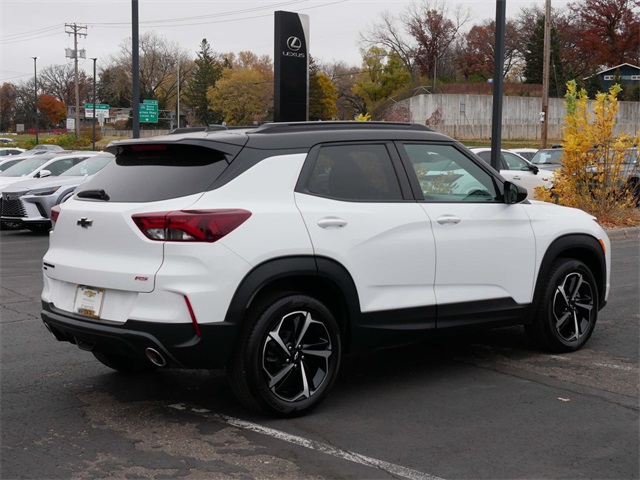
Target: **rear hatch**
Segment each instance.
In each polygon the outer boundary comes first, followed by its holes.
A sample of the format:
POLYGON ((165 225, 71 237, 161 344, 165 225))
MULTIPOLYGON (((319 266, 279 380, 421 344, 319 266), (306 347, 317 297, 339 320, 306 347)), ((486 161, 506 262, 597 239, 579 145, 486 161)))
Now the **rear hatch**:
POLYGON ((136 292, 151 292, 154 288, 156 273, 163 263, 164 241, 148 239, 133 219, 134 215, 161 212, 174 212, 187 209, 207 190, 228 166, 242 146, 230 143, 183 139, 175 142, 149 141, 131 141, 118 143, 115 147, 116 159, 79 187, 74 197, 63 204, 50 237, 50 246, 44 258, 45 275, 49 278, 79 285, 136 292))

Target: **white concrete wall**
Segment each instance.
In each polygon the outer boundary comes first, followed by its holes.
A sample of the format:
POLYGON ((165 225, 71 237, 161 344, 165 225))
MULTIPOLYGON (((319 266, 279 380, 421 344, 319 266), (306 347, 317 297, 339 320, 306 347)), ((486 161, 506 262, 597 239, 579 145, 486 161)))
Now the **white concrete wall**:
MULTIPOLYGON (((439 109, 442 119, 441 123, 429 125, 434 129, 458 139, 491 139, 493 100, 492 95, 422 94, 400 102, 396 107, 403 108, 410 113, 408 121, 423 124, 439 109)), ((505 96, 503 100, 502 131, 502 139, 512 140, 521 139, 537 140, 541 138, 540 114, 541 108, 541 97, 527 97, 505 96)), ((632 135, 640 135, 640 102, 621 102, 617 117, 617 133, 623 132, 632 135)), ((549 122, 548 139, 561 140, 565 114, 564 99, 550 98, 548 109, 549 122)))

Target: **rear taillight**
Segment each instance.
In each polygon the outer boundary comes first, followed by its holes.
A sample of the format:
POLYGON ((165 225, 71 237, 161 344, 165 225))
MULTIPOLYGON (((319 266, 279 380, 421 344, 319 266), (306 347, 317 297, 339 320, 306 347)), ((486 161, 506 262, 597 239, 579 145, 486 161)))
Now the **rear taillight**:
POLYGON ((60 205, 55 205, 57 206, 52 207, 50 211, 50 219, 52 223, 52 228, 55 227, 55 224, 60 214, 61 209, 60 205))
POLYGON ((146 213, 133 215, 132 219, 148 239, 159 241, 198 242, 215 242, 237 228, 251 216, 251 212, 240 209, 220 209, 218 210, 193 210, 146 213))

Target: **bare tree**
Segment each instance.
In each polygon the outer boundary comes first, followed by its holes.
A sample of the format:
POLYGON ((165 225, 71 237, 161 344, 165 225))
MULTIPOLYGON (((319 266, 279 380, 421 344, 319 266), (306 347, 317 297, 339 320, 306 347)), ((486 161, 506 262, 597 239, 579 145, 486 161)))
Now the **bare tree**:
MULTIPOLYGON (((16 124, 24 124, 27 129, 35 128, 35 119, 34 115, 36 106, 34 96, 34 79, 32 78, 15 85, 14 84, 11 94, 11 99, 13 103, 12 107, 13 111, 13 121, 16 124)), ((41 115, 39 118, 39 126, 43 127, 41 115)))
POLYGON ((8 131, 10 128, 15 118, 16 110, 16 101, 17 97, 16 86, 8 82, 4 82, 0 88, 0 131, 8 131))
POLYGON ((329 77, 338 90, 338 99, 336 103, 338 109, 337 118, 344 120, 350 120, 360 113, 366 112, 366 102, 361 96, 353 92, 353 87, 357 78, 361 71, 357 66, 350 66, 341 61, 323 64, 319 64, 318 69, 328 77, 329 77))
POLYGON ((437 72, 438 61, 444 58, 451 50, 463 27, 470 19, 470 11, 457 4, 452 11, 444 0, 425 0, 419 4, 415 4, 410 6, 404 20, 409 32, 416 42, 416 55, 415 62, 422 76, 434 76, 437 72))
MULTIPOLYGON (((43 68, 38 76, 38 82, 41 86, 43 92, 51 95, 66 105, 67 107, 75 105, 75 72, 74 65, 70 63, 61 65, 53 65, 43 68)), ((79 93, 82 102, 91 98, 93 79, 83 71, 79 71, 78 77, 79 93)))
POLYGON ((452 51, 454 43, 464 26, 470 19, 469 10, 458 5, 451 8, 445 0, 422 0, 421 2, 412 4, 396 18, 386 12, 382 14, 380 22, 360 35, 366 51, 372 46, 379 46, 392 53, 402 60, 410 73, 415 84, 419 81, 420 76, 432 76, 435 72, 438 62, 442 62, 452 51))
MULTIPOLYGON (((187 51, 183 49, 175 42, 170 42, 153 32, 148 32, 140 36, 139 46, 140 54, 140 99, 158 99, 160 109, 174 106, 177 98, 178 76, 178 64, 180 67, 180 73, 181 81, 189 77, 190 71, 193 67, 193 62, 187 51)), ((112 80, 113 86, 131 85, 130 71, 132 63, 131 40, 127 39, 121 44, 120 52, 113 57, 104 70, 109 69, 112 75, 120 78, 112 80), (130 78, 121 78, 124 74, 130 78)), ((131 99, 130 86, 126 94, 131 99)))
POLYGON ((415 66, 417 46, 414 40, 407 33, 408 27, 406 23, 406 18, 399 19, 394 17, 386 11, 381 14, 381 22, 374 25, 368 30, 360 34, 361 40, 364 45, 362 50, 367 51, 374 46, 381 46, 385 50, 395 53, 403 62, 411 74, 413 81, 417 82, 419 78, 419 74, 415 66))

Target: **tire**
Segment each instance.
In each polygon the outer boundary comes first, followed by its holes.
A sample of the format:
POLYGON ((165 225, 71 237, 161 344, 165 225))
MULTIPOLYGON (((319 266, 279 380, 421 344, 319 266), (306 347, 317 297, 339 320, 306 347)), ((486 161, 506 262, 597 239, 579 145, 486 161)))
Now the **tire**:
POLYGON ((95 358, 99 360, 104 365, 119 372, 126 373, 142 373, 154 371, 158 368, 149 361, 116 354, 101 352, 92 352, 95 358))
POLYGON ((633 178, 628 181, 627 187, 633 198, 633 205, 636 207, 640 206, 640 180, 637 178, 633 178))
POLYGON ((227 369, 229 382, 235 395, 245 406, 283 417, 289 417, 303 414, 314 408, 325 399, 335 380, 339 369, 341 353, 341 342, 338 325, 330 310, 312 296, 284 292, 267 299, 251 310, 227 369))
POLYGON ((527 333, 532 341, 544 350, 558 353, 575 351, 584 346, 590 337, 595 327, 598 311, 598 289, 593 275, 587 266, 578 260, 562 258, 555 261, 550 270, 540 292, 538 303, 535 307, 535 315, 531 324, 526 326, 527 333))

